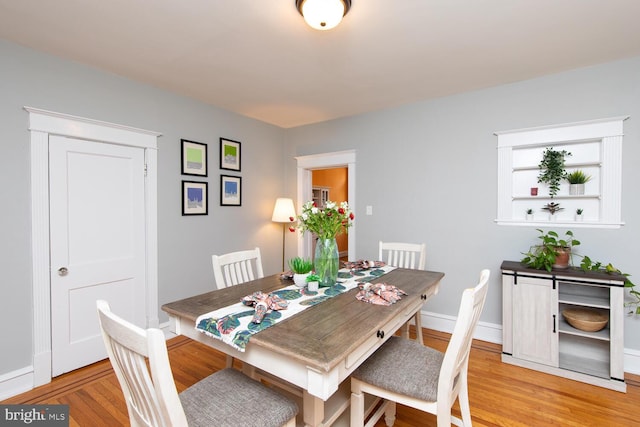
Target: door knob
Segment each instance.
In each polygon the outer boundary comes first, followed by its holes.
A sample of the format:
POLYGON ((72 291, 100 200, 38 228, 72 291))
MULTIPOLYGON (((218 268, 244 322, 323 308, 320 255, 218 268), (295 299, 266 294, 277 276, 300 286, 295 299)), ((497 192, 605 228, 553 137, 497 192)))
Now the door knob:
POLYGON ((68 269, 66 267, 62 267, 58 269, 58 272, 59 276, 66 276, 68 273, 68 269))

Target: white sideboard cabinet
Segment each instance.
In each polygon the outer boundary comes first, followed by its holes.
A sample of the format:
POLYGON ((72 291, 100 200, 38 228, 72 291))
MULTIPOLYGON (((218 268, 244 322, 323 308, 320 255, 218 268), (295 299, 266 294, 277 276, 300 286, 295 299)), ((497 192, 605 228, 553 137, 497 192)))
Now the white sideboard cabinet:
POLYGON ((519 262, 505 260, 502 264, 503 306, 503 346, 502 361, 508 363, 619 391, 626 392, 624 377, 624 275, 612 274, 597 272, 584 272, 580 269, 554 270, 550 272, 528 268, 519 262), (566 309, 584 307, 605 313, 609 319, 607 326, 598 332, 586 332, 575 328, 568 324, 561 313, 566 309))

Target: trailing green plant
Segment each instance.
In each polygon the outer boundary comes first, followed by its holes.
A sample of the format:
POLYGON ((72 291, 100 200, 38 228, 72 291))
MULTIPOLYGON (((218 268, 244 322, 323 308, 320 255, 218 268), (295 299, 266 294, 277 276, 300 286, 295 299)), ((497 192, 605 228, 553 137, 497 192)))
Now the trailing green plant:
POLYGON ((583 256, 579 267, 585 272, 592 271, 604 272, 610 274, 615 273, 620 274, 625 277, 624 287, 629 288, 629 293, 633 301, 625 302, 625 307, 632 307, 628 314, 635 314, 640 315, 640 291, 635 290, 635 284, 629 280, 630 275, 622 272, 610 263, 603 266, 602 262, 591 260, 587 255, 583 256))
POLYGON ((589 181, 590 181, 592 177, 590 175, 586 175, 582 170, 576 170, 572 172, 567 174, 566 179, 570 184, 584 184, 589 181))
POLYGON ((549 194, 552 199, 555 196, 559 190, 561 181, 567 178, 567 173, 565 169, 565 157, 573 155, 565 150, 557 151, 551 147, 547 147, 543 153, 543 157, 538 166, 540 170, 538 177, 538 183, 546 183, 549 187, 549 194))
POLYGON ((288 262, 289 266, 294 273, 299 274, 307 274, 313 270, 313 263, 311 260, 299 257, 293 257, 288 262))
POLYGON ((551 272, 556 260, 559 250, 571 251, 571 247, 580 245, 580 241, 574 239, 573 231, 568 230, 561 239, 558 233, 552 230, 545 233, 541 228, 536 230, 541 234, 537 237, 542 241, 537 245, 531 246, 527 253, 522 253, 526 256, 520 261, 531 268, 550 271, 551 272))

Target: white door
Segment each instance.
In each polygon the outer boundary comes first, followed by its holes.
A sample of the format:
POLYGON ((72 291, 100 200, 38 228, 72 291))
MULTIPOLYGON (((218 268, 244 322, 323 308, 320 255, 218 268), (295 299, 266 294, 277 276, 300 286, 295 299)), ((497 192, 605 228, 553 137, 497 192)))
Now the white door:
POLYGON ((98 325, 95 300, 107 299, 116 313, 141 327, 145 327, 145 246, 144 149, 55 136, 51 136, 49 143, 50 196, 51 294, 52 376, 58 375, 105 358, 106 353, 98 325))
POLYGON ((559 361, 558 321, 557 317, 558 309, 558 295, 552 280, 546 279, 523 277, 519 276, 512 290, 513 294, 513 356, 517 358, 551 366, 558 367, 559 361))

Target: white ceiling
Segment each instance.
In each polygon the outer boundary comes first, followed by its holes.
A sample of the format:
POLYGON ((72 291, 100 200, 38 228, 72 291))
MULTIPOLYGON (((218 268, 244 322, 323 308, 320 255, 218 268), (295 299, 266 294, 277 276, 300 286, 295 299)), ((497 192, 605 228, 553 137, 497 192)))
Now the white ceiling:
POLYGON ((338 28, 323 33, 307 27, 291 0, 0 0, 0 38, 105 70, 285 128, 323 121, 526 79, 570 69, 640 55, 640 0, 353 0, 352 8, 338 28))

